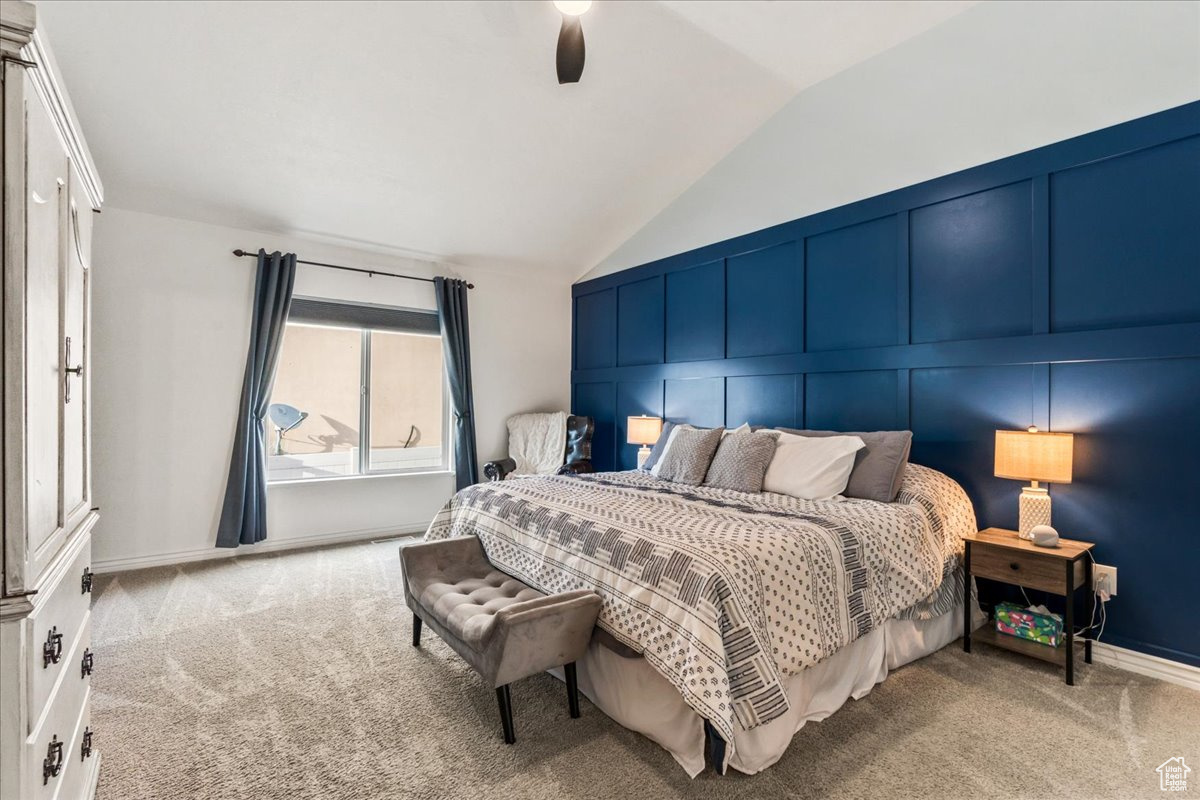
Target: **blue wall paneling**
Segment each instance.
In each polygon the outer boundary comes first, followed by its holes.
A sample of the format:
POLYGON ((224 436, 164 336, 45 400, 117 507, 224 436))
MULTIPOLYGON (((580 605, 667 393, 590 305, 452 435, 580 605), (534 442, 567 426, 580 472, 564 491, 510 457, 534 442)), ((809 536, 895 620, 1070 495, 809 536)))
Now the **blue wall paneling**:
POLYGON ((806 351, 835 350, 897 344, 897 294, 898 222, 895 214, 811 237, 806 240, 805 279, 806 351), (853 319, 855 324, 847 324, 847 318, 853 319))
POLYGON ((1200 136, 1193 137, 1058 172, 1051 176, 1052 330, 1060 331, 1200 321, 1196 281, 1200 240, 1200 136))
POLYGON ((1050 366, 1051 424, 1057 429, 1077 432, 1073 483, 1051 488, 1055 526, 1098 543, 1098 560, 1119 567, 1118 596, 1109 604, 1110 619, 1103 638, 1119 646, 1148 651, 1164 658, 1193 662, 1200 649, 1200 611, 1196 587, 1200 569, 1200 525, 1197 521, 1197 505, 1200 494, 1200 402, 1196 402, 1200 380, 1200 358, 1055 364, 1050 366))
POLYGON ((799 427, 803 419, 803 375, 759 375, 755 376, 734 376, 726 379, 725 421, 726 427, 737 427, 744 423, 774 427, 799 427))
POLYGON ((910 216, 911 342, 927 342, 973 339, 1032 333, 1032 182, 1026 181, 911 210, 910 216))
POLYGON ((1200 102, 1191 104, 575 285, 573 407, 598 418, 597 465, 631 466, 637 449, 624 443, 624 416, 661 410, 667 418, 707 425, 751 423, 841 429, 912 428, 914 461, 943 470, 961 482, 973 499, 979 524, 1015 527, 1020 483, 992 477, 993 430, 1031 425, 1076 432, 1076 482, 1054 487, 1056 525, 1064 535, 1096 541, 1096 559, 1121 569, 1121 594, 1110 603, 1105 641, 1200 666, 1200 611, 1193 587, 1200 570, 1200 475, 1194 454, 1200 451, 1200 166, 1200 102), (617 315, 627 297, 639 313, 617 315))
POLYGON ((802 347, 804 310, 802 294, 802 271, 798 262, 799 250, 794 241, 780 244, 727 258, 725 323, 726 325, 726 357, 760 356, 795 352, 802 347))
POLYGON ((647 381, 623 381, 616 384, 615 421, 616 468, 623 470, 636 469, 637 463, 636 453, 640 446, 628 444, 627 418, 631 416, 663 416, 664 382, 659 380, 647 381))
POLYGON ((972 498, 978 520, 994 526, 1015 529, 1017 525, 1019 482, 993 477, 994 431, 998 429, 1023 429, 1033 422, 1035 367, 1031 365, 997 366, 917 369, 911 372, 911 428, 914 438, 911 460, 945 472, 959 482, 972 498))
POLYGON ((875 371, 812 373, 806 377, 806 411, 804 428, 820 430, 862 431, 903 429, 908 428, 907 419, 901 417, 898 399, 898 370, 877 370, 875 371))
POLYGON ((662 276, 656 276, 618 287, 617 304, 617 365, 622 366, 662 363, 664 347, 664 282, 662 276))
POLYGON ((665 380, 664 409, 665 418, 674 421, 683 422, 703 427, 716 427, 724 425, 725 411, 724 378, 696 378, 695 379, 665 380))
POLYGON ((616 293, 612 288, 585 295, 577 295, 574 300, 574 320, 573 333, 575 366, 579 369, 615 366, 616 362, 616 293))
POLYGON ((666 274, 666 361, 671 362, 719 359, 725 356, 725 264, 724 259, 666 274))
POLYGON ((578 383, 573 386, 572 414, 592 416, 595 421, 595 430, 593 436, 593 464, 600 472, 616 469, 616 428, 617 410, 615 386, 611 381, 601 383, 578 383))

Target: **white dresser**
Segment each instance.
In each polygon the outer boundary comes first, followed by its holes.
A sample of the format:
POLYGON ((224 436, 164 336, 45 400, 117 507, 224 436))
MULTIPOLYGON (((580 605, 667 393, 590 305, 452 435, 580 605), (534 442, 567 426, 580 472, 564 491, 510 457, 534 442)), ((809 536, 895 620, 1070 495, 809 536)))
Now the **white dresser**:
POLYGON ((36 7, 16 0, 0 3, 3 94, 3 341, 3 511, 2 594, 0 598, 0 800, 74 800, 92 797, 99 772, 101 732, 92 732, 90 718, 91 532, 98 518, 90 490, 89 292, 91 231, 94 212, 100 208, 103 191, 46 43, 36 31, 36 7))

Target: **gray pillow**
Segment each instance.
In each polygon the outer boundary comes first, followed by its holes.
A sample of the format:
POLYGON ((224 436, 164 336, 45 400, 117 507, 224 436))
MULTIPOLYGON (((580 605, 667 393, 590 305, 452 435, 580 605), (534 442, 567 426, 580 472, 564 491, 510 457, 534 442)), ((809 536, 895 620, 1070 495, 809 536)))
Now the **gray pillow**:
POLYGON ((894 501, 900 489, 911 450, 912 431, 840 432, 779 428, 783 432, 812 437, 847 436, 858 436, 866 446, 857 453, 855 463, 844 493, 845 497, 866 499, 887 502, 894 501))
POLYGON ((646 472, 651 472, 662 456, 670 437, 672 429, 681 424, 692 427, 686 423, 677 423, 665 420, 662 430, 646 461, 640 469, 646 472))
POLYGON ((668 481, 689 485, 698 485, 704 480, 716 449, 721 441, 724 428, 704 430, 687 427, 678 427, 675 432, 671 445, 662 456, 658 468, 658 477, 668 481))
POLYGON ((744 432, 725 435, 720 442, 704 481, 704 486, 750 493, 760 493, 766 471, 774 456, 778 437, 776 432, 744 432))
POLYGON ((641 469, 646 472, 650 472, 661 457, 663 452, 670 437, 671 430, 677 425, 673 422, 665 421, 659 437, 646 461, 641 469))

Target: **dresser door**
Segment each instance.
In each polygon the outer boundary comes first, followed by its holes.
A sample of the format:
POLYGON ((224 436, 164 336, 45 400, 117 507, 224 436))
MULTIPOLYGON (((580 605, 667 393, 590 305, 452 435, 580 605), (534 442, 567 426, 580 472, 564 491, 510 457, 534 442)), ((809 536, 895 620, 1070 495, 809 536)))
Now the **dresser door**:
POLYGON ((69 185, 63 293, 64 359, 63 399, 62 484, 65 525, 68 531, 74 530, 90 510, 89 474, 90 360, 89 297, 89 270, 92 212, 77 176, 73 169, 69 185))
POLYGON ((61 435, 63 418, 62 323, 63 247, 67 197, 68 160, 49 115, 26 75, 25 79, 26 141, 26 192, 25 425, 25 475, 28 561, 33 571, 25 580, 31 586, 48 560, 61 546, 66 535, 61 474, 61 435))

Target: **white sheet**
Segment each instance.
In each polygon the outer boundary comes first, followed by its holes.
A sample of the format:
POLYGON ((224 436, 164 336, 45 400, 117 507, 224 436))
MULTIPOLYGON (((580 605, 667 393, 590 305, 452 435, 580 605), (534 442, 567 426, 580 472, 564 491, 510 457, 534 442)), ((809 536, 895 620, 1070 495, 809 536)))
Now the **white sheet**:
MULTIPOLYGON (((727 766, 750 775, 760 771, 780 760, 795 733, 807 723, 828 718, 850 698, 860 699, 886 678, 889 672, 938 650, 960 637, 962 630, 962 608, 927 621, 892 619, 823 661, 784 680, 790 707, 786 715, 748 731, 740 730, 727 766)), ((586 656, 577 663, 579 688, 593 703, 618 723, 651 739, 668 751, 692 778, 705 769, 703 721, 670 683, 644 660, 623 658, 594 640, 586 656)), ((986 618, 975 605, 973 627, 981 625, 986 618)))

